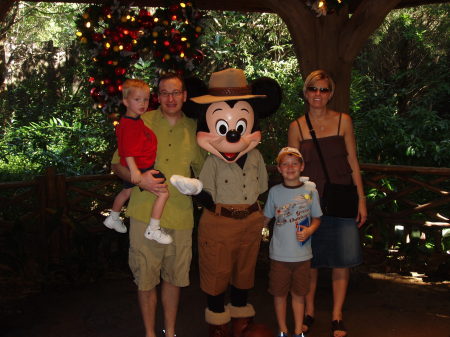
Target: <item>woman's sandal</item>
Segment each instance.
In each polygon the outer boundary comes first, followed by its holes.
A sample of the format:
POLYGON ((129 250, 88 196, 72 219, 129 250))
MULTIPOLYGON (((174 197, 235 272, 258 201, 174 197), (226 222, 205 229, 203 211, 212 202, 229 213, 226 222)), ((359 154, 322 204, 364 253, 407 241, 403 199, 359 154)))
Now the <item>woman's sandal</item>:
POLYGON ((347 336, 347 329, 346 329, 342 320, 333 320, 331 324, 331 337, 335 337, 334 332, 337 331, 344 331, 345 333, 346 334, 343 336, 347 336))
POLYGON ((308 329, 304 332, 305 334, 310 332, 310 330, 313 325, 315 318, 309 315, 304 316, 303 325, 307 327, 308 329))

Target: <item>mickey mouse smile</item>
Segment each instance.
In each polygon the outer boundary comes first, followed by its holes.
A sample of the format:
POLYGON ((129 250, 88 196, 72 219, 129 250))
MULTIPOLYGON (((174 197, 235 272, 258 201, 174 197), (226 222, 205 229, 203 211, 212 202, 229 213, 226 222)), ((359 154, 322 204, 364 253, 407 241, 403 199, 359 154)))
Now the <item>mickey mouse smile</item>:
POLYGON ((240 153, 241 152, 233 153, 229 153, 219 152, 225 159, 226 160, 231 162, 235 160, 240 153))

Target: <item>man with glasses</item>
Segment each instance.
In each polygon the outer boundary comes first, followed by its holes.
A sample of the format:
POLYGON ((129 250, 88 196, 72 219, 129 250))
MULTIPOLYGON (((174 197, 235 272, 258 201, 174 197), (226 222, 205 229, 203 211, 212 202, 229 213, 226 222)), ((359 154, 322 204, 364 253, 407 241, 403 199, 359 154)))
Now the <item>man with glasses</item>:
MULTIPOLYGON (((166 184, 162 178, 154 178, 155 171, 148 171, 142 175, 142 180, 138 187, 133 188, 126 214, 130 217, 130 239, 129 264, 138 288, 138 298, 147 337, 156 337, 155 328, 155 317, 157 305, 157 294, 156 287, 162 278, 161 297, 164 313, 165 337, 175 337, 175 325, 180 292, 180 288, 189 285, 189 272, 192 255, 193 208, 191 198, 182 194, 171 185, 166 184), (161 218, 161 223, 165 231, 174 239, 171 244, 165 245, 145 239, 144 234, 150 211, 157 195, 168 190, 170 195, 161 218)), ((145 124, 155 132, 158 140, 158 148, 155 167, 169 177, 175 175, 191 176, 191 167, 196 175, 200 172, 204 159, 204 153, 198 146, 196 140, 196 122, 183 114, 182 107, 188 96, 182 78, 175 74, 169 73, 162 76, 158 82, 158 100, 161 105, 158 109, 144 113, 141 117, 145 124)), ((122 179, 130 181, 130 171, 119 164, 119 158, 116 151, 112 161, 112 170, 122 179)))

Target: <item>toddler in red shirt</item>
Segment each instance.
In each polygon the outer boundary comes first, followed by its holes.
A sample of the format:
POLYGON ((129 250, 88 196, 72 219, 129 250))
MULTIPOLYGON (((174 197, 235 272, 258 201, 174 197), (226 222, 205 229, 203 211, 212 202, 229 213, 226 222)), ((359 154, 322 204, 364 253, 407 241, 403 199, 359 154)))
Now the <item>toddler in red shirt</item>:
MULTIPOLYGON (((123 103, 126 107, 126 113, 121 118, 116 130, 119 156, 121 165, 128 167, 131 175, 131 183, 124 181, 124 188, 115 198, 113 206, 110 214, 104 221, 105 226, 122 233, 126 233, 127 229, 120 218, 120 212, 123 206, 130 196, 131 192, 131 188, 140 183, 142 173, 154 169, 157 147, 157 138, 153 131, 146 126, 140 117, 143 114, 147 111, 150 97, 150 87, 143 81, 134 79, 130 79, 124 82, 122 90, 123 98, 123 103)), ((150 221, 144 235, 147 239, 154 240, 162 244, 168 244, 172 242, 171 236, 163 232, 160 227, 160 219, 166 202, 169 196, 168 191, 158 195, 153 206, 150 221)), ((161 172, 154 177, 160 178, 165 178, 161 172)))

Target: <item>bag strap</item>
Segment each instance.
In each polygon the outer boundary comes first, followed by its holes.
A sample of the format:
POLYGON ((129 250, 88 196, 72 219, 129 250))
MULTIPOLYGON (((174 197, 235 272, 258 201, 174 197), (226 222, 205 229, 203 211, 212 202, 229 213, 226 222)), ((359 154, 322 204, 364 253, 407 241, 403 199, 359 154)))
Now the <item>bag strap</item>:
POLYGON ((300 124, 297 118, 296 120, 298 126, 299 132, 299 133, 301 137, 302 142, 304 139, 301 128, 300 124))
POLYGON ((337 136, 339 136, 340 130, 341 120, 342 116, 342 112, 340 112, 339 119, 338 128, 337 132, 337 136))
POLYGON ((330 183, 330 180, 327 168, 321 151, 319 143, 316 136, 315 131, 312 126, 309 116, 309 115, 306 111, 305 116, 305 117, 310 133, 315 146, 320 159, 321 164, 325 175, 326 181, 328 183, 330 183))

